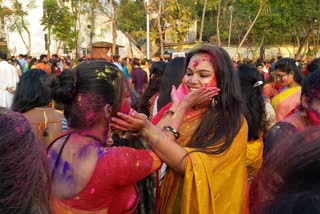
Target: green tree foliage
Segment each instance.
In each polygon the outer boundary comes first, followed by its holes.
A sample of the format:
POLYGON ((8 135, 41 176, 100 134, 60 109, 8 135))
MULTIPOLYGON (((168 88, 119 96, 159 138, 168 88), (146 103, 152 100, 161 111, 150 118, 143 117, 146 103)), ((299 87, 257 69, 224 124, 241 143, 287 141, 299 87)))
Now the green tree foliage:
POLYGON ((33 9, 36 7, 35 2, 34 0, 29 0, 27 3, 25 9, 22 4, 19 0, 14 0, 12 1, 11 2, 11 7, 5 8, 6 23, 9 31, 18 33, 26 48, 27 52, 27 54, 30 54, 31 48, 31 35, 29 29, 29 22, 25 19, 28 15, 28 11, 33 9))
POLYGON ((121 31, 128 33, 140 44, 144 42, 146 37, 146 12, 143 0, 121 0, 119 4, 118 11, 118 26, 121 31))

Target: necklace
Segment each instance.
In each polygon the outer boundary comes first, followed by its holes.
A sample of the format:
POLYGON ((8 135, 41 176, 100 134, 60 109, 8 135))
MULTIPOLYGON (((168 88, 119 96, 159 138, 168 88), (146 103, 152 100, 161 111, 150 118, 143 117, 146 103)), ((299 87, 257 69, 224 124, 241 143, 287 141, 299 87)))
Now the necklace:
POLYGON ((43 107, 41 108, 35 108, 33 109, 42 110, 43 112, 44 120, 44 124, 42 124, 44 125, 40 124, 39 129, 39 131, 42 131, 42 135, 43 137, 47 137, 49 136, 48 129, 48 118, 46 114, 46 109, 48 109, 47 107, 43 107))

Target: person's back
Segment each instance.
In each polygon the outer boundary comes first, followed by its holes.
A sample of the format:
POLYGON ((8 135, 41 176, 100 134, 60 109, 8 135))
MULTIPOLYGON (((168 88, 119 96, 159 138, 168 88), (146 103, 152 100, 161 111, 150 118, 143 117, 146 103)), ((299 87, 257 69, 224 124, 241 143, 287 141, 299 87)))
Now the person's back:
POLYGON ((148 82, 148 79, 146 71, 144 71, 140 66, 140 64, 137 58, 136 60, 135 58, 134 63, 134 68, 132 72, 131 73, 132 83, 134 84, 134 88, 136 92, 140 95, 143 93, 148 82))
POLYGON ((125 78, 120 70, 114 65, 101 60, 90 60, 78 65, 72 72, 57 76, 57 81, 53 91, 53 97, 57 102, 72 104, 69 119, 70 131, 65 133, 51 144, 48 151, 48 157, 50 165, 52 182, 51 208, 53 213, 86 213, 90 212, 114 214, 121 213, 134 213, 139 201, 139 196, 136 187, 136 182, 140 180, 160 167, 161 161, 149 150, 137 150, 126 147, 113 147, 111 139, 110 117, 121 109, 125 91, 123 90, 125 78), (77 78, 73 78, 76 74, 77 78))

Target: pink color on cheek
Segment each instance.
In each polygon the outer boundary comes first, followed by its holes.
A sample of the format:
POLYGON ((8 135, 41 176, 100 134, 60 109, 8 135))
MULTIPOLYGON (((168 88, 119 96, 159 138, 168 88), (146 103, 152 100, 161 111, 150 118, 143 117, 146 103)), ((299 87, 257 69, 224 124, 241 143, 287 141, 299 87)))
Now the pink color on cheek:
POLYGON ((286 78, 284 78, 281 80, 285 83, 288 83, 290 81, 286 78))
POLYGON ((131 100, 130 98, 126 98, 123 102, 123 104, 122 104, 120 112, 125 114, 129 114, 129 112, 131 108, 131 100))
POLYGON ((216 77, 213 77, 211 81, 208 83, 204 84, 205 89, 206 88, 211 87, 216 87, 217 85, 216 77))

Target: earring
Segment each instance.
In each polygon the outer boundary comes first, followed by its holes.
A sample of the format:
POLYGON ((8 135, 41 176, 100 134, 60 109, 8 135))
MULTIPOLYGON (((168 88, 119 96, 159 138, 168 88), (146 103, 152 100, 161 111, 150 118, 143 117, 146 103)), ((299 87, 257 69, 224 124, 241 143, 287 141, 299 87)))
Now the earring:
POLYGON ((112 137, 113 135, 113 133, 111 127, 110 123, 111 124, 109 120, 108 121, 108 128, 107 132, 108 132, 106 140, 106 146, 108 146, 108 147, 112 146, 114 142, 112 137))
POLYGON ((214 109, 217 104, 217 100, 213 99, 212 100, 210 104, 210 110, 213 111, 214 111, 214 109))

